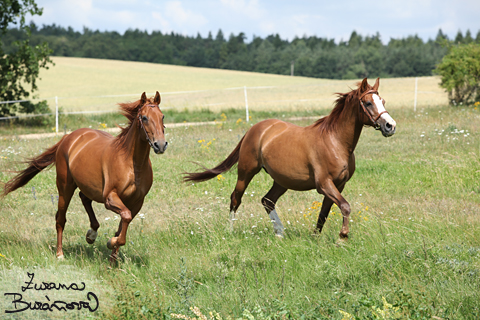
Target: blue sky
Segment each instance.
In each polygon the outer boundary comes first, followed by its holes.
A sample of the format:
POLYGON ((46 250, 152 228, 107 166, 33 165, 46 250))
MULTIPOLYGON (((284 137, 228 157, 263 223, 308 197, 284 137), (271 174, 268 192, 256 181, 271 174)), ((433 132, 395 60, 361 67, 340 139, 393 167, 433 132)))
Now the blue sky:
POLYGON ((480 28, 480 0, 404 0, 400 1, 376 0, 285 1, 281 0, 171 0, 164 1, 144 0, 133 1, 118 0, 36 0, 37 4, 45 10, 41 17, 35 16, 32 20, 39 25, 53 23, 65 27, 71 26, 78 31, 82 31, 84 26, 94 30, 123 32, 130 28, 151 31, 173 32, 196 37, 198 32, 205 38, 210 30, 214 37, 221 28, 226 38, 232 33, 244 32, 249 43, 254 35, 262 37, 278 33, 282 38, 291 40, 296 36, 316 36, 340 41, 348 39, 353 30, 364 36, 380 33, 382 41, 386 43, 392 38, 401 38, 411 35, 417 35, 425 40, 434 39, 440 28, 452 40, 460 29, 464 35, 468 28, 475 38, 480 28))

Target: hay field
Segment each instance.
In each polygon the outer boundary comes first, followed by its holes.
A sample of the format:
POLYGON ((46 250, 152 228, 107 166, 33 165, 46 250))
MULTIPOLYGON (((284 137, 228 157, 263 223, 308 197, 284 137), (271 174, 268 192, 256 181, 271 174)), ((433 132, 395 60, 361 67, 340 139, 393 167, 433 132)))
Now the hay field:
MULTIPOLYGON (((162 95, 162 108, 191 109, 208 109, 215 111, 231 108, 245 108, 244 86, 247 86, 248 108, 256 110, 306 110, 330 108, 335 98, 334 92, 345 92, 354 87, 358 80, 333 80, 265 74, 248 72, 122 61, 78 58, 51 57, 56 65, 41 71, 37 94, 38 98, 47 100, 51 109, 55 108, 54 96, 58 97, 59 105, 65 112, 88 111, 116 111, 116 103, 136 100, 143 91, 153 95, 157 89, 162 95)), ((394 79, 381 79, 380 93, 386 101, 389 108, 413 108, 415 78, 396 78, 394 79)), ((438 85, 439 77, 423 77, 418 80, 417 108, 447 103, 447 95, 438 85)))

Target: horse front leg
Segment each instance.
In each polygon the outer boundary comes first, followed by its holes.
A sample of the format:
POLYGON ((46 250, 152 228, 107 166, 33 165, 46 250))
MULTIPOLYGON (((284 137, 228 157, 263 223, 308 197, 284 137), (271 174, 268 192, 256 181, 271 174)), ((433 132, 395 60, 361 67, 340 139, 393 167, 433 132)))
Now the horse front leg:
POLYGON ((333 205, 333 202, 329 197, 325 196, 322 205, 318 218, 317 223, 315 230, 315 234, 316 233, 320 234, 327 219, 332 205, 333 205))
MULTIPOLYGON (((320 234, 322 230, 330 212, 331 206, 333 205, 334 201, 329 197, 325 195, 320 212, 318 217, 317 224, 314 232, 320 234)), ((343 192, 344 184, 339 187, 338 188, 339 193, 343 192)), ((348 231, 348 226, 347 229, 348 231)))
POLYGON ((90 222, 90 226, 91 228, 87 231, 86 238, 87 243, 92 244, 94 243, 97 237, 98 233, 99 224, 92 207, 92 200, 90 199, 81 192, 79 194, 83 205, 89 217, 90 222))
POLYGON ((112 250, 113 250, 112 255, 115 259, 116 254, 118 251, 119 247, 125 245, 126 241, 126 235, 129 223, 131 222, 133 218, 132 213, 123 203, 119 196, 114 192, 112 192, 107 195, 105 202, 106 209, 110 210, 120 215, 121 219, 119 229, 119 233, 117 232, 116 236, 111 238, 107 243, 107 247, 112 250))
POLYGON ((343 219, 342 227, 339 236, 343 239, 347 239, 349 231, 349 221, 351 209, 349 204, 340 193, 343 190, 344 184, 338 188, 335 185, 332 180, 327 180, 318 184, 317 191, 320 193, 324 194, 326 198, 322 207, 317 224, 317 230, 321 231, 321 227, 322 228, 332 204, 327 201, 327 198, 334 203, 339 207, 342 213, 343 219), (326 212, 329 204, 328 212, 326 212))

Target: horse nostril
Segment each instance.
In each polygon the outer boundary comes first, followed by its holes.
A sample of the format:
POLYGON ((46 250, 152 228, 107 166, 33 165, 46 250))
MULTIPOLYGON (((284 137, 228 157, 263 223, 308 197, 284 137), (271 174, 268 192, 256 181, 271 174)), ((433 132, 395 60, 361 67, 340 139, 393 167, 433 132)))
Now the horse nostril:
POLYGON ((387 130, 390 131, 392 129, 392 125, 390 123, 386 123, 386 125, 385 125, 387 130))

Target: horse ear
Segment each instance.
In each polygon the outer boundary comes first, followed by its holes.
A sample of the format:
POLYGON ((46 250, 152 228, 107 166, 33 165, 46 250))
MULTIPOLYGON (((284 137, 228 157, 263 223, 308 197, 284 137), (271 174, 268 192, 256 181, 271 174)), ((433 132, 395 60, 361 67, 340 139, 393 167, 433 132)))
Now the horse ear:
POLYGON ((368 90, 369 89, 369 85, 367 79, 368 78, 364 78, 360 85, 360 92, 364 92, 368 90))
POLYGON ((141 96, 140 102, 142 105, 145 104, 147 99, 146 94, 144 91, 141 96))
POLYGON ((375 83, 373 87, 373 90, 378 91, 379 83, 379 79, 381 78, 377 78, 375 83))
POLYGON ((157 91, 154 99, 154 103, 158 105, 159 105, 161 101, 161 97, 158 91, 157 91))

